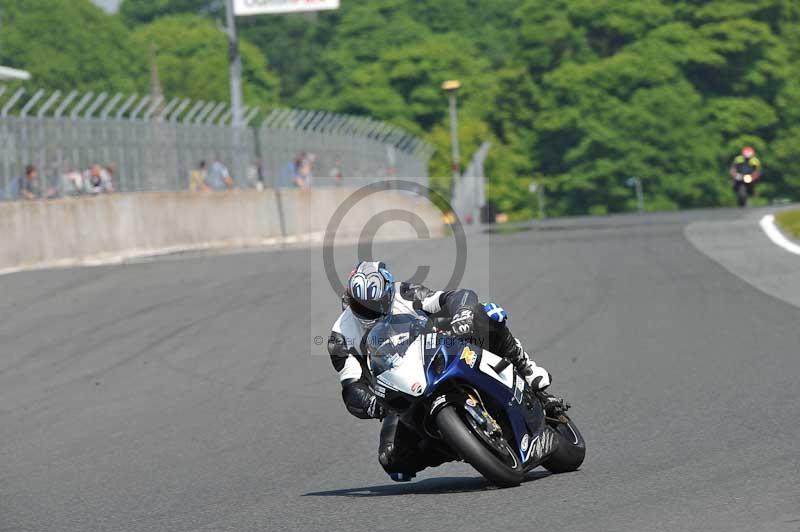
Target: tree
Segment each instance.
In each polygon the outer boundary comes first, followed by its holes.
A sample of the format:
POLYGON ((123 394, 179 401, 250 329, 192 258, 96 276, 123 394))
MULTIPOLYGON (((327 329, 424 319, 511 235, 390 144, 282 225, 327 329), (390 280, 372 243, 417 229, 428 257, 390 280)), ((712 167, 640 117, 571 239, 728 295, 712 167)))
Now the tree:
MULTIPOLYGON (((164 93, 174 96, 190 97, 194 99, 229 101, 228 48, 226 36, 208 19, 195 15, 175 15, 160 18, 151 23, 137 28, 132 36, 143 54, 154 52, 164 93)), ((240 52, 242 58, 245 102, 249 105, 272 106, 278 102, 279 83, 277 78, 269 69, 265 58, 257 48, 245 40, 240 40, 240 52)))
POLYGON ((30 0, 23 2, 2 0, 2 32, 0 36, 0 63, 30 71, 37 86, 55 89, 135 92, 147 87, 147 69, 146 56, 136 49, 128 31, 118 18, 107 14, 87 0, 30 0))
POLYGON ((124 0, 119 6, 119 15, 125 23, 131 26, 150 23, 161 17, 178 14, 219 15, 224 12, 224 0, 124 0))

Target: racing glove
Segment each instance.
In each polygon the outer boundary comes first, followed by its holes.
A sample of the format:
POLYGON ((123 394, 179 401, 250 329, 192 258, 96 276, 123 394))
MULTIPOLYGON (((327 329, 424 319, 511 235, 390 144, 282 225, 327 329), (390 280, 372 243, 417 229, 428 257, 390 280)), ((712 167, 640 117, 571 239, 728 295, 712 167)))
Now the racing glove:
POLYGON ((526 368, 522 372, 527 383, 533 390, 540 391, 546 389, 551 383, 551 374, 543 368, 536 365, 531 361, 526 368))
POLYGON ((366 383, 356 381, 345 384, 342 390, 342 396, 348 411, 353 415, 361 419, 382 419, 385 415, 383 407, 378 401, 376 396, 366 383))
POLYGON ((451 331, 456 335, 461 336, 470 335, 474 329, 474 312, 472 307, 464 306, 458 309, 451 319, 451 331))

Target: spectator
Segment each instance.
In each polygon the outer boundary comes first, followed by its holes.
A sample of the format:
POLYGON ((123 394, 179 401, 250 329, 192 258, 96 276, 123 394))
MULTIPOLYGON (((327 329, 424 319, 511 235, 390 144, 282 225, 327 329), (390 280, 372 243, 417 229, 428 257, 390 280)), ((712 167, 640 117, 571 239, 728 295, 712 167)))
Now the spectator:
POLYGON ((248 186, 260 191, 264 189, 264 180, 262 162, 258 160, 248 166, 247 173, 247 180, 248 186))
POLYGON ((108 188, 106 192, 113 193, 114 191, 113 178, 115 171, 115 166, 112 164, 107 164, 104 170, 103 177, 108 188))
POLYGON ((310 187, 313 181, 313 177, 312 173, 315 156, 312 152, 304 156, 300 161, 294 180, 295 187, 303 189, 310 187))
POLYGON ((210 168, 206 182, 209 187, 214 190, 230 190, 236 187, 235 186, 234 182, 226 166, 221 161, 219 157, 216 157, 216 159, 210 168))
POLYGON ((78 196, 84 192, 84 182, 82 174, 78 171, 72 168, 67 168, 61 177, 63 193, 70 196, 78 196))
POLYGON ((342 163, 341 159, 337 158, 334 165, 331 169, 329 173, 329 177, 333 179, 335 186, 340 186, 343 184, 343 180, 342 163))
POLYGON ((25 168, 25 174, 16 178, 10 183, 10 187, 8 195, 8 199, 21 199, 32 200, 41 197, 42 193, 38 177, 39 177, 38 170, 34 165, 29 164, 25 168))
POLYGON ((110 174, 98 164, 93 164, 84 174, 84 179, 83 179, 86 193, 94 195, 113 192, 113 187, 110 174))
POLYGON ((201 191, 205 192, 210 190, 210 188, 207 184, 208 176, 206 168, 207 168, 207 164, 205 160, 201 160, 199 163, 197 168, 191 171, 190 177, 189 190, 195 192, 201 191))
POLYGON ((278 186, 282 188, 288 188, 297 185, 297 180, 300 167, 303 160, 306 156, 305 152, 300 152, 293 162, 288 162, 281 171, 278 177, 278 186))

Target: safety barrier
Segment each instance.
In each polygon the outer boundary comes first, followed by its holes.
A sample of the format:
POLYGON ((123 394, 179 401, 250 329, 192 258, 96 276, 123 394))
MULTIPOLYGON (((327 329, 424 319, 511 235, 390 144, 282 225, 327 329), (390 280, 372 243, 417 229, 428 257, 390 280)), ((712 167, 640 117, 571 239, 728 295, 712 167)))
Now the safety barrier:
MULTIPOLYGON (((245 190, 217 193, 170 192, 148 192, 34 201, 0 202, 0 272, 51 267, 118 262, 127 258, 160 254, 186 250, 254 246, 303 239, 321 240, 329 221, 339 206, 353 193, 353 188, 337 188, 294 190, 245 190)), ((384 191, 367 201, 356 203, 343 220, 336 234, 356 236, 378 212, 403 209, 421 216, 433 237, 443 233, 441 214, 426 201, 399 191, 384 191)), ((411 227, 397 222, 381 233, 383 238, 416 238, 416 231, 411 227)))

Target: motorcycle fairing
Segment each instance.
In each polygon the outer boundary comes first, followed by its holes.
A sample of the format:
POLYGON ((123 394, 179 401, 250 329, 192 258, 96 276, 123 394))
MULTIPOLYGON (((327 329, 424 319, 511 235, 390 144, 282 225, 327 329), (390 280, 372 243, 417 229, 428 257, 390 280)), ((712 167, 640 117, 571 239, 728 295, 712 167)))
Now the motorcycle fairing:
POLYGON ((542 434, 548 432, 542 408, 535 401, 533 409, 527 408, 523 403, 526 383, 509 364, 498 372, 494 369, 503 359, 497 355, 476 345, 457 342, 457 343, 439 345, 436 353, 426 365, 426 377, 427 385, 424 396, 435 397, 440 384, 454 380, 462 382, 479 390, 484 394, 489 394, 496 403, 503 405, 512 430, 516 444, 514 449, 524 466, 526 462, 541 459, 540 453, 533 450, 543 450, 542 443, 548 443, 541 438, 542 434), (440 372, 434 371, 432 361, 440 354, 445 357, 444 369, 440 372))

